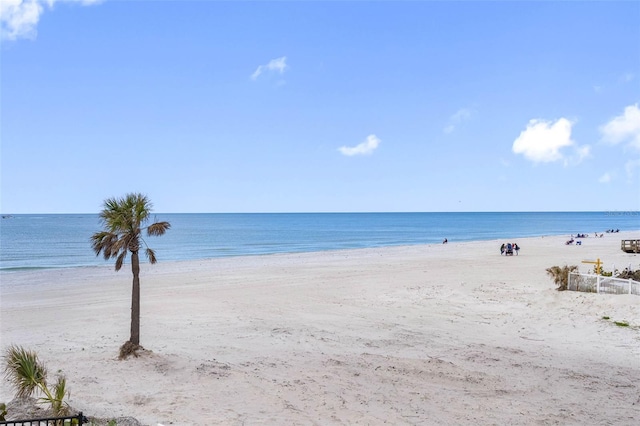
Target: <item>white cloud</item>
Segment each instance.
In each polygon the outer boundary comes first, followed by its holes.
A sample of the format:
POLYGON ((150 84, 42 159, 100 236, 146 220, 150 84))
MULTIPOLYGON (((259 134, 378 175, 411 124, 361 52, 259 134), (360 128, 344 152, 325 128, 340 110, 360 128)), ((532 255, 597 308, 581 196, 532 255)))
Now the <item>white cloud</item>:
POLYGON ((598 182, 603 183, 607 183, 611 182, 612 178, 612 175, 608 172, 604 174, 598 179, 598 182))
POLYGON ((514 153, 523 155, 528 159, 534 162, 550 162, 565 159, 560 150, 566 147, 574 146, 576 144, 571 139, 571 134, 572 122, 565 118, 560 118, 556 122, 552 122, 534 119, 529 121, 527 127, 514 142, 512 148, 514 153))
POLYGON ((625 143, 630 147, 640 150, 640 110, 637 104, 625 107, 623 114, 612 119, 607 123, 599 128, 602 135, 602 139, 611 144, 625 143))
POLYGON ((444 128, 443 132, 448 134, 453 132, 456 128, 458 126, 465 121, 469 119, 472 115, 472 110, 467 108, 462 108, 455 113, 449 118, 448 123, 444 128))
POLYGON ((382 141, 372 134, 367 137, 366 141, 363 142, 353 147, 343 146, 337 149, 345 156, 365 155, 369 155, 373 153, 377 148, 382 141))
POLYGON ((15 40, 19 38, 35 38, 37 33, 36 27, 43 10, 42 2, 34 0, 0 0, 0 13, 1 35, 2 40, 15 40))
POLYGON ((0 0, 0 38, 3 40, 16 40, 22 38, 34 39, 37 35, 37 25, 44 10, 45 3, 51 10, 56 3, 77 3, 85 5, 93 4, 101 2, 101 0, 0 0))
POLYGON ((287 67, 286 60, 286 56, 284 56, 279 58, 273 59, 265 65, 260 65, 256 70, 251 76, 251 80, 256 80, 260 75, 267 71, 276 72, 282 75, 287 67))
POLYGON ((575 156, 572 157, 572 162, 575 164, 579 163, 586 158, 590 156, 591 152, 591 148, 588 144, 583 146, 576 146, 575 151, 575 156))

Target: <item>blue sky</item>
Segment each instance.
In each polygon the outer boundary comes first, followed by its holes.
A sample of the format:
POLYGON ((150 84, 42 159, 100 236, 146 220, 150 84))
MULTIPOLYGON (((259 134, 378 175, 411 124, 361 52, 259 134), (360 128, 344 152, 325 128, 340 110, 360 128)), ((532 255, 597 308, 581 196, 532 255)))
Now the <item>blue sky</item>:
POLYGON ((95 213, 107 198, 140 191, 150 197, 157 212, 536 211, 639 210, 640 201, 640 2, 505 2, 225 1, 124 1, 2 0, 1 87, 1 212, 6 213, 95 213))

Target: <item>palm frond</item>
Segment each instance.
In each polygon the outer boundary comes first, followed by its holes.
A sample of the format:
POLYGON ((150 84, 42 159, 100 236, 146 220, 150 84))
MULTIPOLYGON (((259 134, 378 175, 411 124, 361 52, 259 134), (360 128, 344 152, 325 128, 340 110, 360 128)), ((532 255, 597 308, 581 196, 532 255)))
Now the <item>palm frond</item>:
POLYGON ((16 389, 16 396, 20 398, 29 397, 33 394, 36 389, 46 387, 46 377, 47 373, 46 368, 43 364, 39 362, 37 354, 33 351, 27 350, 19 346, 10 346, 5 353, 5 376, 11 384, 16 389))
POLYGON ((103 210, 101 211, 99 216, 102 223, 106 229, 113 233, 118 233, 125 232, 127 228, 127 223, 120 199, 115 198, 106 199, 103 205, 103 210))
POLYGON ((118 256, 116 260, 115 266, 115 270, 118 271, 121 269, 124 263, 126 256, 127 252, 126 251, 122 251, 118 256))
POLYGON ((120 255, 121 253, 125 253, 126 256, 126 254, 128 246, 128 240, 127 235, 126 235, 113 242, 112 246, 110 248, 111 253, 111 257, 116 257, 120 255))
POLYGON ((141 194, 127 194, 127 202, 131 207, 134 213, 134 217, 138 226, 147 221, 151 213, 152 208, 152 204, 149 199, 145 196, 141 194))
POLYGON ((115 256, 117 253, 118 235, 114 233, 106 231, 102 231, 96 233, 92 235, 91 239, 92 247, 97 257, 101 252, 106 260, 110 258, 115 256))
POLYGON ((69 394, 66 390, 66 379, 63 375, 59 375, 53 389, 53 393, 47 392, 46 391, 45 396, 40 399, 42 401, 50 404, 55 416, 62 416, 68 414, 69 410, 69 406, 63 399, 69 394))
POLYGON ((170 229, 171 226, 169 222, 164 221, 162 222, 157 222, 150 225, 147 229, 147 234, 150 236, 159 236, 164 235, 167 230, 170 229))
POLYGON ((146 255, 149 260, 151 264, 153 264, 157 263, 157 260, 155 255, 155 251, 147 247, 145 251, 146 253, 146 255))

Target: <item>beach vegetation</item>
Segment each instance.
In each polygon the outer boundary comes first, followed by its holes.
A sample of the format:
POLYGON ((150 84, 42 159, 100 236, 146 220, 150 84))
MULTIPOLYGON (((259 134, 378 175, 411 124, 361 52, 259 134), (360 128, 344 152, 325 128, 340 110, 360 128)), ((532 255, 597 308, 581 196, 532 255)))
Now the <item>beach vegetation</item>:
POLYGON ((105 260, 115 259, 115 270, 119 271, 125 263, 126 257, 130 253, 131 267, 133 277, 132 290, 130 339, 121 349, 121 358, 125 358, 140 348, 140 267, 139 252, 144 245, 144 253, 151 264, 155 264, 157 260, 155 251, 148 247, 142 235, 146 231, 146 236, 162 236, 170 227, 170 223, 165 221, 157 222, 147 225, 151 215, 152 203, 145 195, 137 193, 131 193, 121 198, 110 198, 104 201, 103 208, 99 215, 103 230, 92 234, 91 243, 96 256, 102 254, 105 260))
POLYGON ((567 290, 569 277, 569 273, 578 271, 578 266, 574 265, 570 266, 566 265, 561 267, 559 266, 553 266, 546 269, 547 274, 550 275, 554 282, 558 286, 555 290, 562 291, 567 290))
POLYGON ((66 378, 61 374, 57 375, 55 383, 51 388, 47 381, 47 367, 40 361, 36 352, 22 347, 13 345, 8 347, 4 356, 4 373, 5 377, 14 388, 18 398, 30 398, 34 393, 39 392, 44 395, 39 400, 39 402, 49 404, 54 415, 59 416, 63 416, 69 414, 70 408, 64 399, 68 394, 66 387, 66 378))
POLYGON ((5 416, 7 415, 7 407, 5 403, 0 403, 0 421, 4 421, 6 420, 5 416))
POLYGON ((618 277, 616 278, 627 279, 631 279, 636 281, 640 281, 640 269, 636 270, 631 270, 630 268, 626 268, 616 276, 618 277))
MULTIPOLYGON (((640 327, 636 326, 635 327, 630 325, 631 324, 627 321, 615 321, 614 319, 613 324, 614 324, 619 327, 628 327, 637 329, 640 328, 640 327)), ((603 316, 602 319, 605 320, 610 320, 610 317, 608 316, 603 316)))

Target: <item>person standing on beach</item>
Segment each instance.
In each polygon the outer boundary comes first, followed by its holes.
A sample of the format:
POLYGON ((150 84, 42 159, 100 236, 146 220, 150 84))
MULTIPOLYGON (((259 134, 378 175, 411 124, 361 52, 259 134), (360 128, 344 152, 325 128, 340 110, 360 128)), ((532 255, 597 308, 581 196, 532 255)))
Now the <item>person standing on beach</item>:
POLYGON ((505 251, 505 244, 503 243, 500 248, 500 252, 502 256, 503 255, 505 251))
POLYGON ((520 248, 517 244, 518 243, 514 243, 513 246, 516 253, 516 257, 517 256, 520 248))

